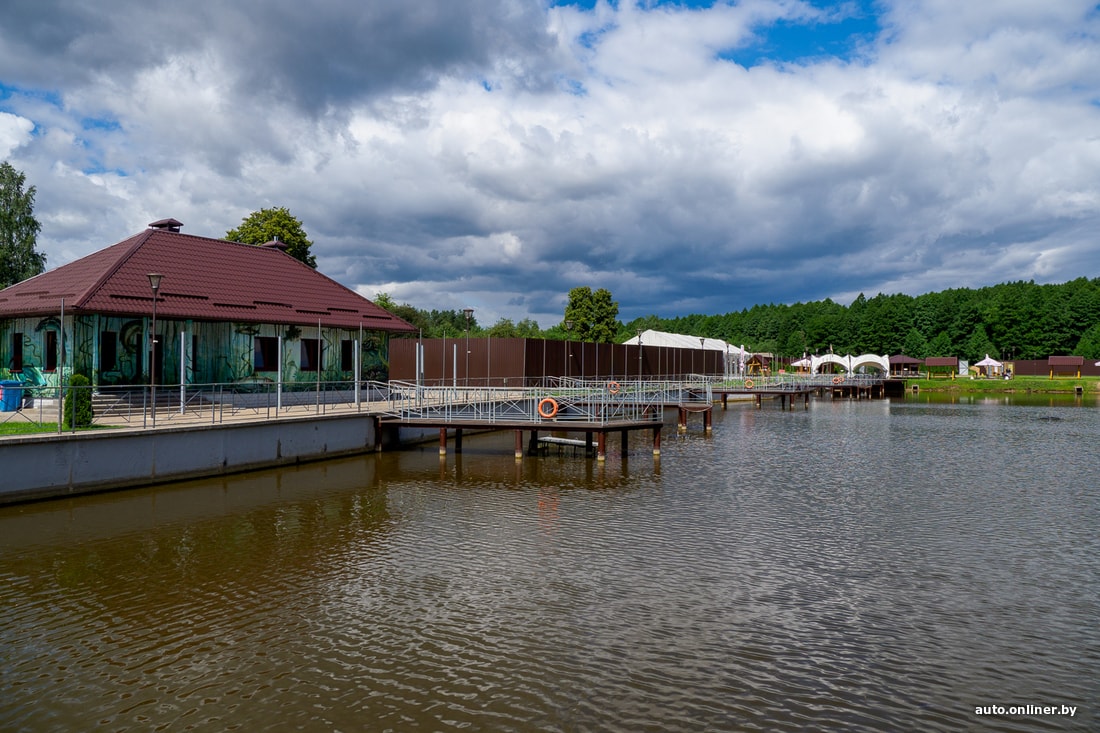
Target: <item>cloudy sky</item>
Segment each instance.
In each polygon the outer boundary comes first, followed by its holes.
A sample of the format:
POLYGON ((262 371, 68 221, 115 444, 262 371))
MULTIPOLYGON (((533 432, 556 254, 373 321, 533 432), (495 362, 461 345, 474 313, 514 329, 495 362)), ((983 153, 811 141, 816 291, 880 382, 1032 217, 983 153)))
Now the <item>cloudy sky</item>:
POLYGON ((188 0, 13 0, 0 23, 0 154, 36 185, 40 248, 52 268, 126 238, 158 218, 176 217, 189 233, 220 238, 253 210, 284 205, 303 222, 322 271, 370 298, 380 291, 424 309, 474 308, 479 323, 533 318, 546 328, 561 321, 568 290, 578 285, 611 290, 623 318, 730 312, 761 303, 788 303, 829 298, 847 304, 859 293, 920 293, 1018 280, 1057 282, 1100 275, 1100 7, 1092 0, 707 1, 387 0, 188 0))

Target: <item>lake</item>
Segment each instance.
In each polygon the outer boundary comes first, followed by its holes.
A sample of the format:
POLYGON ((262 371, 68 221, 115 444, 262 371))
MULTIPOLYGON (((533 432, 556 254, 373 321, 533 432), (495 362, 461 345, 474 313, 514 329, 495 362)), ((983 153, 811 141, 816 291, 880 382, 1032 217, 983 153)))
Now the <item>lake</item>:
POLYGON ((465 436, 463 454, 441 460, 436 446, 206 481, 0 508, 0 637, 3 653, 0 731, 152 730, 513 731, 1096 730, 1100 685, 1100 410, 1094 401, 1052 396, 920 397, 875 401, 813 400, 808 410, 737 404, 715 411, 711 436, 694 415, 686 435, 667 424, 658 462, 647 433, 633 435, 625 453, 613 435, 605 464, 567 454, 514 461, 512 433, 465 436))

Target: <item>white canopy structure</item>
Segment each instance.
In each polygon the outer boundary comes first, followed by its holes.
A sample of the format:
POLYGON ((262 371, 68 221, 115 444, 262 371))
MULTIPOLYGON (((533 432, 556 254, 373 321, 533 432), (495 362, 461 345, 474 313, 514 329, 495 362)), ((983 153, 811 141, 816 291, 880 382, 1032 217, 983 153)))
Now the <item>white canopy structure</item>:
MULTIPOLYGON (((642 331, 640 343, 644 346, 661 346, 677 348, 698 349, 719 351, 739 356, 742 348, 719 339, 709 338, 650 330, 642 331)), ((637 345, 640 337, 636 336, 622 343, 629 345, 637 345)))
POLYGON ((823 366, 832 364, 843 368, 847 374, 853 374, 861 368, 870 368, 878 370, 885 374, 889 374, 889 357, 870 354, 864 354, 857 356, 830 354, 810 357, 812 373, 817 374, 823 366))
POLYGON ((1003 368, 1003 364, 986 354, 985 358, 975 364, 976 367, 983 368, 986 370, 989 375, 995 375, 1000 373, 1003 368))
POLYGON ((722 352, 725 356, 724 363, 727 377, 734 373, 743 372, 746 353, 742 347, 717 339, 665 332, 650 329, 642 332, 640 338, 636 336, 623 342, 626 345, 656 346, 685 349, 698 349, 722 352))

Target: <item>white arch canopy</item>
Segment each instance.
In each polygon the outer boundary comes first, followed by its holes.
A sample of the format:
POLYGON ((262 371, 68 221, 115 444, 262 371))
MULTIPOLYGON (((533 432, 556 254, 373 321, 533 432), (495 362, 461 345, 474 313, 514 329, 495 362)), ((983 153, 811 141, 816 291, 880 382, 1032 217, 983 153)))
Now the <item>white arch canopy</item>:
POLYGON ((855 357, 848 355, 842 356, 830 353, 824 355, 811 357, 811 372, 816 375, 824 365, 835 365, 844 369, 847 374, 851 374, 861 368, 868 367, 879 370, 885 374, 889 374, 889 357, 872 354, 863 354, 855 357))

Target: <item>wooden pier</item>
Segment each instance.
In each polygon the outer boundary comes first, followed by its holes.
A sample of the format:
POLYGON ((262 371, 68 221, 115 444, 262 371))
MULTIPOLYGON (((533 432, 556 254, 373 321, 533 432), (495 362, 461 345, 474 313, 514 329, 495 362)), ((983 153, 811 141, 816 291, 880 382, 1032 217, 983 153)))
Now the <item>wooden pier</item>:
POLYGON ((397 385, 393 411, 381 419, 382 423, 404 427, 439 429, 439 454, 446 457, 449 432, 453 432, 455 453, 462 453, 463 430, 513 430, 516 460, 526 455, 538 455, 552 445, 579 449, 601 461, 606 459, 608 434, 619 433, 625 449, 630 430, 652 430, 654 456, 659 456, 664 410, 676 407, 678 432, 686 432, 689 415, 702 414, 705 432, 711 432, 714 403, 719 400, 725 410, 730 396, 749 396, 760 410, 765 397, 778 400, 781 410, 793 410, 798 400, 808 410, 811 395, 859 399, 887 396, 889 380, 858 375, 851 377, 820 375, 807 379, 775 378, 743 379, 729 385, 704 382, 599 382, 575 380, 537 388, 474 388, 441 385, 430 387, 407 384, 397 385), (567 433, 584 434, 584 439, 560 437, 567 433), (524 433, 528 434, 525 448, 524 433))
POLYGON ((780 386, 746 387, 713 387, 712 391, 715 397, 720 397, 723 410, 727 408, 727 403, 729 395, 752 396, 756 409, 762 409, 763 398, 766 396, 772 398, 779 397, 781 410, 793 410, 796 399, 801 397, 804 409, 808 409, 810 395, 819 392, 819 387, 811 385, 779 385, 780 386))
POLYGON ((454 431, 454 453, 462 454, 463 430, 512 430, 515 438, 514 445, 516 460, 522 459, 524 455, 534 456, 540 454, 540 445, 558 443, 585 447, 585 455, 594 456, 600 461, 606 460, 608 435, 619 433, 624 451, 627 444, 629 432, 636 430, 652 430, 653 456, 660 457, 662 423, 653 419, 599 423, 588 423, 575 421, 561 422, 550 420, 526 421, 501 421, 490 424, 476 420, 455 420, 443 421, 428 419, 387 419, 382 422, 410 427, 439 428, 439 453, 441 457, 447 456, 448 432, 454 431), (583 441, 575 439, 540 437, 540 432, 562 432, 583 433, 585 437, 583 441), (524 432, 528 433, 527 447, 524 449, 524 432))

